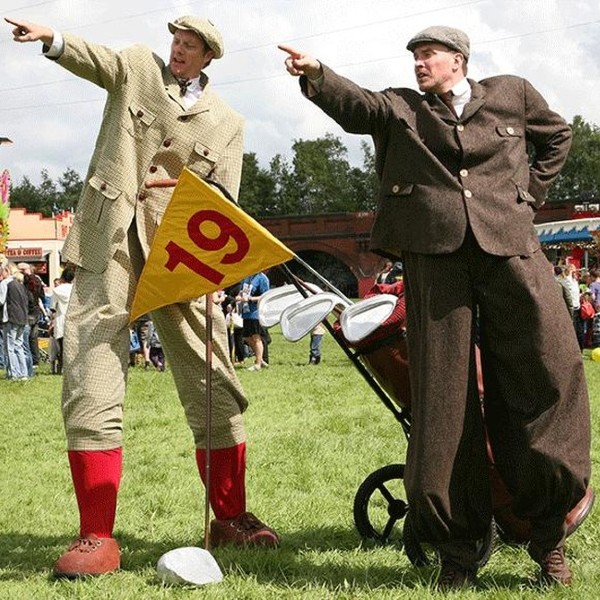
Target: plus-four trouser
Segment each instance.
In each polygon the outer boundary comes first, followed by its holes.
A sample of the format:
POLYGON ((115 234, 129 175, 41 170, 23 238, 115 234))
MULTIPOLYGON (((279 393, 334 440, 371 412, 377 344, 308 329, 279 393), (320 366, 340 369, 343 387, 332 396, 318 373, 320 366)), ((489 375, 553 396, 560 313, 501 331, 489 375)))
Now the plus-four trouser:
POLYGON ((561 545, 565 537, 564 518, 584 495, 590 476, 590 429, 588 396, 580 352, 567 309, 550 267, 541 250, 525 257, 496 257, 482 251, 470 232, 459 250, 449 255, 404 254, 408 318, 407 325, 412 396, 412 421, 405 481, 412 522, 420 539, 457 554, 456 562, 473 565, 474 540, 483 537, 491 522, 491 503, 482 413, 475 380, 474 339, 479 332, 483 366, 485 424, 495 455, 496 467, 513 497, 515 515, 532 521, 532 539, 541 549, 561 545))

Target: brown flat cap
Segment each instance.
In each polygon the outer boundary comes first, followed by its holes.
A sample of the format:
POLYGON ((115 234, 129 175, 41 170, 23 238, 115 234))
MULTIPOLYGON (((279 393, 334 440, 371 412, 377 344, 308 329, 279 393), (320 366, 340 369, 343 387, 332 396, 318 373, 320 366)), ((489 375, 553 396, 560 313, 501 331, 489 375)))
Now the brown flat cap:
POLYGON ((462 53, 467 62, 470 54, 470 43, 468 35, 461 30, 445 26, 432 26, 418 33, 408 42, 407 47, 409 51, 413 52, 416 46, 421 43, 436 42, 444 45, 453 50, 462 53))
POLYGON ((180 17, 173 21, 168 23, 168 29, 173 35, 176 30, 184 30, 193 31, 202 38, 214 53, 217 60, 224 55, 224 46, 222 37, 220 33, 216 28, 209 20, 189 15, 180 17))

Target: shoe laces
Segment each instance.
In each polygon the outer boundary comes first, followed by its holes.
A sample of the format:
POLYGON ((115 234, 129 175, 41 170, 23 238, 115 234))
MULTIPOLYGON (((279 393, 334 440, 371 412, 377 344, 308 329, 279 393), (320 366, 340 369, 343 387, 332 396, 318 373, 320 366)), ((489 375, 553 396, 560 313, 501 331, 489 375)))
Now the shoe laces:
POLYGON ((549 571, 560 570, 564 569, 565 564, 563 552, 561 548, 556 548, 551 550, 544 556, 542 561, 542 565, 545 569, 549 571))
POLYGON ((86 553, 92 552, 102 545, 102 541, 95 537, 88 537, 84 538, 80 538, 74 541, 69 548, 68 551, 75 551, 79 552, 86 553))
POLYGON ((246 512, 241 515, 234 521, 236 528, 240 531, 256 531, 261 529, 266 526, 250 512, 246 512))

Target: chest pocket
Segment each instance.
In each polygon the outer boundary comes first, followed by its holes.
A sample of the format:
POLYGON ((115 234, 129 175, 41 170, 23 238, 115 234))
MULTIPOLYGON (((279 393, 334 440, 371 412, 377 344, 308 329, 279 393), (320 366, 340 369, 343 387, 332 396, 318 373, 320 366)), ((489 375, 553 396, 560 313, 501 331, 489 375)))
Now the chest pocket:
POLYGON ((130 135, 136 138, 140 139, 144 137, 156 119, 156 115, 138 102, 132 101, 130 104, 124 120, 123 125, 130 135))
POLYGON ((220 154, 212 148, 201 142, 196 142, 190 157, 188 165, 191 170, 202 177, 206 177, 211 174, 219 160, 220 154))
POLYGON ((523 137, 523 129, 517 126, 496 126, 496 131, 500 137, 505 138, 519 138, 523 137))

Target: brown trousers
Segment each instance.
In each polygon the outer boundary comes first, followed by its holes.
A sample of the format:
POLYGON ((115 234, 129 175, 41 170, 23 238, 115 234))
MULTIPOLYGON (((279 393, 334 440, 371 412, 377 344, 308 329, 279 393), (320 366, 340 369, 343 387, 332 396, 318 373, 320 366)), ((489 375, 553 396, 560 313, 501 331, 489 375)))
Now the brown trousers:
MULTIPOLYGON (((104 272, 99 274, 79 268, 76 273, 66 319, 64 354, 64 373, 62 407, 69 450, 106 450, 122 446, 123 407, 129 363, 129 310, 144 260, 134 224, 124 241, 104 272)), ((172 305, 154 311, 151 316, 158 330, 197 449, 205 447, 205 347, 206 333, 205 298, 197 301, 172 305)), ((246 440, 242 414, 248 404, 230 360, 224 317, 221 310, 213 310, 212 409, 212 448, 232 447, 246 440)))
POLYGON ((445 255, 426 255, 410 253, 404 254, 409 362, 412 390, 412 421, 405 480, 412 521, 420 540, 435 543, 466 566, 473 562, 474 540, 483 537, 491 521, 491 502, 483 420, 476 382, 474 343, 477 334, 481 349, 485 390, 484 407, 487 432, 495 453, 496 466, 513 497, 515 515, 532 521, 533 539, 541 548, 552 548, 565 540, 564 518, 583 496, 590 478, 590 431, 589 402, 580 351, 564 299, 553 277, 551 266, 540 249, 529 257, 499 257, 483 253, 470 231, 459 251, 445 255))

